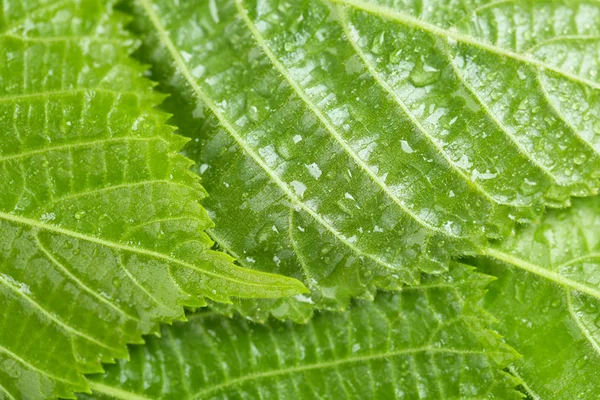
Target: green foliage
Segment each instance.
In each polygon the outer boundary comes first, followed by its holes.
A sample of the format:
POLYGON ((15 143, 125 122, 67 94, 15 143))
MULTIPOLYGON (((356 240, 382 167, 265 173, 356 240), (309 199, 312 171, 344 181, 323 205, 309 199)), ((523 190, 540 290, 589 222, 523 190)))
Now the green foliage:
POLYGON ((351 296, 372 297, 375 287, 395 289, 402 283, 417 283, 421 272, 443 272, 449 256, 474 251, 485 245, 486 238, 507 236, 518 222, 537 221, 544 205, 566 206, 570 196, 596 194, 599 169, 598 33, 600 25, 599 5, 568 1, 532 2, 428 1, 426 7, 398 1, 211 1, 139 0, 135 28, 146 43, 141 57, 153 64, 155 76, 174 97, 169 106, 182 133, 195 139, 185 149, 211 195, 204 204, 217 224, 210 234, 223 249, 236 256, 244 266, 303 279, 313 296, 267 302, 242 302, 237 308, 253 318, 264 319, 269 309, 275 316, 305 320, 313 306, 343 309, 351 296))
POLYGON ((122 28, 123 16, 111 13, 112 5, 92 0, 51 3, 2 1, 3 19, 0 30, 0 398, 42 399, 59 396, 72 397, 71 390, 84 391, 89 387, 82 374, 102 371, 101 363, 127 357, 126 343, 142 343, 141 335, 158 331, 157 323, 184 318, 183 306, 202 306, 205 297, 218 301, 229 301, 230 296, 269 297, 302 293, 301 282, 235 267, 230 256, 210 250, 212 242, 203 231, 213 225, 198 201, 206 195, 197 178, 189 172, 190 161, 176 153, 186 142, 163 123, 167 115, 152 108, 163 99, 143 75, 144 69, 128 56, 137 44, 122 28))
POLYGON ((357 300, 346 313, 321 313, 305 326, 275 321, 260 326, 237 317, 231 320, 209 313, 193 314, 187 323, 163 328, 163 339, 151 338, 145 346, 132 346, 131 361, 108 367, 106 375, 90 378, 96 399, 241 399, 246 398, 285 399, 346 398, 367 399, 416 398, 439 399, 471 399, 480 398, 517 399, 522 397, 514 390, 516 380, 500 370, 515 357, 515 353, 500 341, 497 335, 484 328, 491 318, 477 306, 489 277, 473 273, 463 265, 457 265, 445 276, 426 276, 422 283, 402 292, 379 294, 374 302, 357 300))
POLYGON ((0 399, 72 398, 77 391, 85 398, 326 398, 529 399, 598 398, 600 357, 600 198, 578 199, 570 209, 570 197, 596 195, 600 173, 600 2, 589 0, 432 0, 415 2, 406 0, 128 0, 115 7, 115 0, 0 0, 0 399))
POLYGON ((498 277, 498 281, 491 284, 485 303, 486 308, 500 319, 495 327, 523 357, 512 365, 511 370, 524 381, 528 392, 535 399, 557 398, 568 399, 582 398, 589 399, 597 398, 600 391, 600 381, 597 376, 600 369, 600 242, 600 198, 595 198, 577 201, 572 208, 553 212, 540 225, 523 229, 518 235, 484 251, 492 259, 481 261, 483 271, 498 277))
MULTIPOLYGON (((600 266, 598 262, 600 247, 600 197, 578 201, 570 209, 553 211, 538 225, 521 229, 518 234, 482 251, 486 256, 471 260, 485 272, 499 278, 490 284, 483 305, 498 318, 492 325, 523 357, 513 360, 508 370, 518 378, 520 386, 532 399, 594 399, 600 391, 597 376, 600 365, 600 266)), ((422 339, 432 332, 446 332, 431 324, 432 310, 436 310, 442 321, 448 320, 447 307, 442 311, 437 307, 462 304, 461 312, 468 316, 473 311, 455 296, 468 296, 467 305, 477 301, 487 279, 475 274, 466 275, 466 267, 457 267, 448 275, 436 278, 396 294, 381 294, 374 303, 358 302, 342 315, 319 314, 305 327, 272 323, 264 328, 236 320, 228 323, 212 315, 210 322, 198 322, 195 315, 189 324, 166 329, 164 333, 169 335, 165 341, 151 340, 147 348, 133 347, 132 361, 108 369, 108 374, 91 385, 103 393, 112 393, 117 389, 138 394, 144 381, 136 371, 174 364, 178 367, 167 368, 173 373, 164 379, 181 385, 165 385, 162 379, 153 383, 158 387, 175 387, 184 391, 186 381, 196 382, 195 368, 212 371, 201 354, 193 361, 184 356, 181 370, 176 354, 196 354, 207 348, 212 361, 224 359, 249 360, 253 343, 263 343, 270 351, 264 364, 253 360, 251 365, 235 364, 230 375, 202 378, 202 393, 234 399, 242 392, 284 398, 295 395, 294 388, 280 383, 280 392, 272 392, 278 386, 271 380, 273 368, 289 370, 277 364, 278 356, 290 364, 301 360, 293 343, 314 343, 303 339, 281 347, 273 347, 273 342, 290 340, 290 331, 305 330, 325 335, 317 347, 323 349, 339 346, 342 350, 328 353, 327 366, 338 362, 358 338, 402 340, 407 337, 422 339), (388 336, 390 325, 371 317, 381 315, 377 308, 390 306, 390 298, 399 302, 390 307, 398 312, 402 324, 388 336), (118 378, 127 376, 127 385, 119 384, 118 378), (439 288, 442 278, 452 285, 439 288), (152 367, 148 360, 163 360, 152 367), (455 292, 451 299, 445 296, 448 290, 455 292), (360 333, 362 328, 371 330, 371 334, 360 333), (223 392, 213 393, 212 384, 223 392), (348 321, 355 321, 351 329, 347 328, 348 321), (350 331, 354 333, 349 339, 345 336, 350 331), (330 338, 324 332, 330 329, 330 338), (236 375, 246 373, 248 377, 236 375)), ((349 391, 358 388, 364 364, 358 363, 351 373, 345 369, 339 372, 349 391)), ((477 332, 487 338, 496 337, 475 324, 470 326, 471 335, 477 332)), ((301 391, 307 388, 304 384, 311 377, 304 375, 295 382, 301 391)), ((351 393, 354 398, 373 398, 371 392, 351 393)), ((401 392, 411 385, 405 380, 395 379, 401 392)), ((293 370, 298 374, 313 370, 302 364, 293 370)), ((511 357, 501 344, 504 352, 499 365, 504 365, 511 357)), ((485 339, 487 351, 499 345, 496 339, 489 342, 485 339)), ((386 387, 390 375, 382 372, 374 376, 385 377, 381 386, 386 387)), ((430 392, 422 398, 437 398, 439 392, 430 392)), ((452 368, 437 367, 446 374, 451 374, 452 368)), ((338 382, 335 375, 322 381, 338 382)), ((465 332, 459 329, 451 334, 460 336, 465 332)), ((342 388, 335 386, 332 393, 341 393, 342 388)), ((435 386, 425 379, 427 390, 435 386)), ((408 371, 400 366, 393 371, 408 371)), ((482 318, 481 312, 475 308, 478 318, 482 318)), ((446 398, 453 397, 445 391, 446 398)), ((377 398, 387 398, 383 393, 377 398)))

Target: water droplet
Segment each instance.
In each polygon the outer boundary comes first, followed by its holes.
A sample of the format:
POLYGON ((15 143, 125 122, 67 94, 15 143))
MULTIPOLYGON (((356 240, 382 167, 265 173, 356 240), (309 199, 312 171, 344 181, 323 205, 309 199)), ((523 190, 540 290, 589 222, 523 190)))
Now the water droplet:
POLYGON ((370 280, 370 279, 373 275, 373 271, 369 269, 362 269, 360 274, 362 279, 370 280))
POLYGON ((515 300, 522 304, 525 302, 525 293, 528 289, 525 283, 523 282, 517 282, 514 287, 514 290, 515 300))
POLYGON ((419 87, 423 87, 434 83, 439 80, 441 74, 439 70, 428 65, 419 58, 411 71, 409 75, 409 79, 414 86, 419 87))
POLYGON ((588 363, 588 357, 586 356, 582 356, 577 360, 575 364, 578 369, 582 369, 585 368, 588 363))
POLYGON ((248 107, 247 113, 249 117, 253 120, 257 122, 259 120, 258 109, 257 107, 252 105, 253 106, 248 107))
POLYGON ((399 62, 404 60, 404 54, 402 50, 397 50, 397 51, 391 54, 389 59, 391 63, 399 63, 399 62))
POLYGON ((319 179, 322 174, 322 172, 320 168, 317 163, 311 163, 313 164, 305 165, 305 166, 312 177, 313 177, 317 180, 319 179))
POLYGON ((401 140, 401 147, 404 152, 408 154, 412 153, 415 151, 406 140, 401 140))
POLYGON ((266 224, 268 225, 265 225, 257 232, 256 239, 258 243, 263 243, 269 240, 275 231, 274 232, 273 227, 274 226, 266 224))
POLYGON ((574 163, 577 165, 582 165, 585 161, 586 157, 585 154, 578 154, 574 159, 574 163))
POLYGON ((322 255, 326 255, 330 253, 333 248, 333 247, 331 244, 327 243, 321 247, 321 251, 320 249, 322 255))
POLYGON ((338 200, 336 204, 341 211, 352 217, 354 216, 354 212, 352 208, 348 205, 346 204, 347 200, 346 201, 342 200, 338 200))
POLYGON ((115 277, 114 279, 113 277, 112 284, 115 288, 119 288, 121 285, 121 279, 117 277, 115 277))
POLYGON ((375 37, 372 43, 371 48, 371 52, 376 55, 382 54, 384 53, 385 33, 386 32, 382 32, 379 36, 375 37))
POLYGON ((569 177, 573 175, 573 168, 569 167, 564 170, 564 172, 565 176, 569 177))
POLYGON ((290 182, 290 184, 293 188, 296 194, 301 198, 303 197, 305 192, 307 188, 305 184, 299 181, 293 180, 295 181, 290 182))
POLYGON ((86 213, 84 213, 86 212, 82 210, 77 212, 76 212, 74 217, 76 218, 74 219, 80 220, 84 217, 86 213))

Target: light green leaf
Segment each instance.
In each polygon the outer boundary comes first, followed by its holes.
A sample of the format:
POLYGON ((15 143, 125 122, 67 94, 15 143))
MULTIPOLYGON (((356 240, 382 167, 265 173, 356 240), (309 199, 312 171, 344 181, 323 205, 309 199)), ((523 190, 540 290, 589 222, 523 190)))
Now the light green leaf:
POLYGON ((600 364, 600 232, 600 197, 578 201, 570 209, 551 212, 544 220, 543 224, 522 229, 517 235, 484 251, 492 259, 480 261, 484 272, 499 277, 498 281, 492 283, 485 302, 486 308, 500 320, 496 326, 498 330, 523 357, 514 363, 510 370, 524 381, 526 390, 533 399, 597 399, 600 392, 600 382, 598 375, 600 364))
MULTIPOLYGON (((314 293, 309 301, 320 307, 343 308, 352 296, 372 296, 373 288, 417 282, 421 273, 445 270, 448 257, 477 249, 488 238, 510 234, 515 222, 537 220, 544 205, 565 206, 570 196, 596 193, 600 162, 600 112, 598 66, 600 27, 600 7, 597 2, 455 1, 404 2, 400 1, 273 1, 238 0, 187 2, 171 0, 138 0, 136 30, 146 37, 143 58, 152 63, 157 78, 174 97, 169 106, 182 133, 196 138, 184 152, 194 160, 211 195, 205 205, 218 226, 209 233, 222 248, 237 256, 245 266, 302 278, 314 293)), ((313 306, 303 299, 261 303, 262 312, 271 309, 275 315, 304 319, 313 306)), ((260 316, 251 303, 240 305, 253 317, 260 316)))
POLYGON ((464 266, 455 265, 449 274, 425 277, 421 284, 398 293, 380 293, 374 302, 357 300, 345 314, 327 312, 317 315, 307 326, 273 321, 265 325, 257 325, 238 317, 231 320, 209 314, 192 315, 188 323, 163 328, 163 339, 149 338, 146 346, 132 346, 131 361, 108 367, 105 376, 89 377, 97 399, 230 399, 253 398, 278 399, 391 399, 395 398, 422 399, 521 398, 515 390, 516 380, 500 370, 516 356, 493 332, 485 329, 491 318, 477 306, 489 277, 474 273, 464 266))
POLYGON ((70 1, 36 1, 4 0, 0 2, 0 399, 41 399, 72 396, 71 390, 83 391, 89 388, 81 373, 102 372, 101 363, 127 357, 126 343, 142 343, 141 335, 157 331, 157 323, 183 318, 183 306, 205 305, 203 297, 226 302, 230 296, 268 297, 295 294, 302 291, 301 282, 236 267, 230 256, 210 250, 212 242, 203 231, 213 225, 198 201, 206 194, 188 168, 191 162, 177 153, 185 142, 163 122, 169 116, 152 108, 163 99, 153 92, 153 84, 143 76, 144 68, 128 57, 136 44, 122 28, 123 16, 111 13, 112 3, 92 0, 70 1))

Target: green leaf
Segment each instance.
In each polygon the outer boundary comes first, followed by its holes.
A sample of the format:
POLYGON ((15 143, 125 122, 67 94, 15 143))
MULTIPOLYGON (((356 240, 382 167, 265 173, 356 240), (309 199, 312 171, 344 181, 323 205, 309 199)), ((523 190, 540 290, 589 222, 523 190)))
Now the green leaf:
POLYGON ((600 367, 600 230, 600 196, 584 200, 578 200, 570 209, 551 212, 540 225, 525 228, 514 237, 497 244, 485 251, 491 260, 480 260, 483 271, 500 278, 491 284, 485 303, 486 308, 500 319, 495 327, 523 357, 514 363, 511 370, 525 382, 524 387, 532 399, 596 399, 600 390, 600 382, 597 378, 600 367))
MULTIPOLYGON (((570 196, 596 194, 600 169, 600 112, 598 71, 600 6, 593 2, 530 2, 431 1, 421 8, 421 2, 315 1, 238 0, 187 2, 172 0, 138 0, 135 29, 146 38, 142 58, 152 63, 164 90, 176 95, 168 106, 183 134, 196 138, 184 152, 198 163, 196 168, 211 195, 205 204, 218 226, 209 233, 218 244, 248 267, 302 278, 313 292, 312 297, 259 304, 263 312, 271 309, 276 316, 303 319, 313 306, 342 309, 353 296, 371 297, 374 287, 392 288, 402 282, 414 284, 422 272, 444 271, 449 256, 472 251, 483 245, 488 237, 503 237, 512 231, 515 221, 536 221, 545 205, 566 206, 570 196)), ((250 302, 239 306, 254 318, 260 314, 250 302)))
POLYGON ((236 267, 230 256, 210 250, 212 242, 203 231, 213 225, 198 201, 206 195, 196 176, 188 170, 191 162, 177 153, 186 141, 163 122, 169 116, 152 108, 163 99, 153 91, 153 84, 143 76, 145 70, 128 56, 137 44, 122 28, 123 16, 111 13, 112 3, 92 0, 64 1, 33 1, 5 0, 0 3, 0 393, 0 399, 41 399, 72 396, 71 391, 89 389, 82 373, 102 372, 101 363, 127 357, 127 343, 141 343, 143 334, 158 331, 157 324, 183 318, 183 306, 202 306, 205 297, 218 301, 228 301, 230 296, 266 297, 296 294, 304 290, 301 282, 236 267))
POLYGON ((107 374, 90 378, 95 398, 140 399, 235 399, 239 398, 296 399, 333 398, 380 399, 402 398, 413 399, 521 398, 514 388, 516 384, 514 378, 501 371, 502 367, 515 358, 515 353, 503 343, 495 333, 485 329, 491 318, 477 306, 489 277, 473 273, 470 268, 456 264, 448 275, 425 277, 421 284, 398 293, 380 293, 374 302, 357 300, 345 314, 327 313, 318 314, 307 326, 272 321, 265 325, 257 325, 239 317, 229 320, 209 313, 192 315, 188 323, 163 328, 163 339, 149 338, 146 346, 132 346, 130 361, 107 367, 107 374))

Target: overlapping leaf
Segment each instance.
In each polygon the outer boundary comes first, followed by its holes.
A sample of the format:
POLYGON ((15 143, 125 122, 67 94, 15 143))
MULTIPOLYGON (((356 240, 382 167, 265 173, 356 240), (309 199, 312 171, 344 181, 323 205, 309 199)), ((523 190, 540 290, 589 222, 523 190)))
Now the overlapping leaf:
POLYGON ((112 13, 110 2, 90 0, 72 1, 5 1, 0 2, 0 399, 41 399, 72 396, 71 390, 83 391, 89 387, 81 374, 102 371, 100 363, 127 356, 126 343, 141 343, 141 334, 157 331, 156 322, 183 318, 183 305, 202 306, 204 297, 226 302, 230 296, 275 296, 298 293, 303 287, 298 281, 237 268, 230 256, 209 250, 213 244, 203 230, 213 225, 198 203, 205 192, 188 169, 191 162, 177 153, 186 140, 172 134, 172 129, 163 123, 167 115, 152 108, 163 99, 153 92, 153 85, 143 77, 143 69, 128 56, 136 44, 121 28, 122 17, 112 13))
POLYGON ((487 398, 511 399, 521 397, 514 389, 516 381, 500 369, 516 355, 498 339, 497 335, 485 328, 490 318, 476 305, 489 278, 458 265, 442 277, 426 277, 422 284, 398 293, 380 293, 374 302, 358 301, 345 313, 325 313, 318 315, 306 326, 273 321, 265 325, 256 325, 238 317, 231 320, 209 314, 192 315, 188 323, 163 328, 163 339, 149 339, 147 346, 132 346, 132 360, 108 367, 105 376, 90 377, 95 398, 140 399, 223 399, 262 398, 271 399, 358 398, 387 399, 391 398, 454 399, 487 398))
MULTIPOLYGON (((185 151, 195 161, 211 196, 205 204, 218 225, 211 233, 216 242, 246 266, 301 278, 312 288, 312 296, 260 304, 259 308, 281 317, 305 318, 314 305, 341 308, 351 296, 370 296, 374 287, 392 287, 400 282, 416 283, 422 271, 442 271, 450 255, 475 250, 489 237, 501 237, 512 230, 514 221, 535 220, 544 205, 567 205, 571 195, 595 194, 600 163, 600 112, 598 71, 600 8, 597 2, 465 1, 404 2, 400 1, 264 1, 242 0, 180 2, 173 0, 138 0, 136 29, 147 39, 143 57, 154 64, 154 73, 175 97, 170 106, 183 133, 197 138, 185 151)), ((252 317, 262 316, 253 302, 240 305, 252 317)))
POLYGON ((485 304, 487 309, 499 318, 497 329, 522 356, 510 369, 525 382, 525 389, 533 399, 597 399, 600 388, 600 197, 590 199, 577 201, 572 208, 551 213, 541 225, 525 229, 517 235, 485 251, 492 258, 481 262, 485 272, 497 276, 499 280, 492 283, 485 304))

